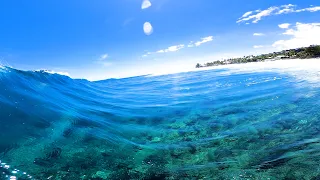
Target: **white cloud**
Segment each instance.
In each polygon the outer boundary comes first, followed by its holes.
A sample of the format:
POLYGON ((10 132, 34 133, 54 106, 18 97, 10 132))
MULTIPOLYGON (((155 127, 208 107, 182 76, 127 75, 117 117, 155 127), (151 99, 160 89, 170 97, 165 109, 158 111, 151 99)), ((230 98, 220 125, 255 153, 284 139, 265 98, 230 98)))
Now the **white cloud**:
POLYGON ((258 49, 259 48, 263 48, 265 46, 261 45, 257 45, 253 46, 253 48, 258 49))
POLYGON ((145 54, 141 56, 143 57, 147 57, 149 55, 154 54, 152 52, 148 52, 145 54))
POLYGON ((188 47, 191 48, 189 47, 194 47, 194 45, 193 41, 189 41, 191 42, 186 46, 188 47))
MULTIPOLYGON (((143 58, 149 56, 150 54, 154 54, 154 52, 147 52, 146 54, 142 55, 143 58)), ((155 51, 155 53, 156 53, 156 52, 155 51)))
POLYGON ((291 24, 287 23, 285 23, 277 25, 280 27, 278 28, 284 29, 288 29, 291 24))
POLYGON ((279 11, 275 13, 276 15, 285 14, 291 13, 295 11, 294 8, 295 6, 296 8, 296 5, 288 4, 289 5, 284 5, 280 6, 279 11))
POLYGON ((297 10, 297 12, 303 12, 307 11, 312 12, 320 11, 320 6, 315 6, 317 7, 311 7, 303 9, 297 10))
POLYGON ((170 52, 174 52, 184 48, 186 46, 184 44, 180 44, 180 45, 171 46, 166 49, 158 50, 157 53, 163 53, 170 52))
POLYGON ((105 60, 109 58, 109 55, 107 54, 102 54, 98 60, 95 62, 104 66, 109 66, 113 63, 105 61, 105 60))
POLYGON ((253 12, 254 11, 249 11, 244 14, 243 15, 241 18, 244 18, 252 14, 253 12))
POLYGON ((286 35, 294 35, 295 31, 294 29, 289 29, 283 33, 281 34, 286 35))
POLYGON ((278 49, 282 50, 308 46, 317 44, 318 46, 320 43, 320 35, 319 37, 320 31, 320 23, 305 23, 307 24, 297 22, 295 26, 294 27, 290 29, 286 29, 286 30, 283 34, 283 35, 290 36, 290 39, 284 40, 279 40, 275 42, 272 46, 278 49))
POLYGON ((247 22, 245 23, 247 24, 248 22, 246 21, 250 21, 253 23, 257 23, 264 17, 276 15, 287 14, 291 13, 308 12, 313 12, 320 11, 320 6, 310 7, 309 8, 297 9, 297 6, 295 5, 290 4, 286 5, 278 6, 273 6, 261 11, 262 10, 250 11, 248 12, 238 19, 237 23, 247 22))
POLYGON ((312 7, 305 9, 308 11, 313 12, 320 11, 320 6, 316 6, 318 7, 312 7))
POLYGON ((152 5, 150 1, 148 0, 143 0, 141 7, 141 9, 146 9, 150 7, 152 5))
POLYGON ((209 42, 213 40, 213 36, 207 36, 209 37, 205 37, 200 40, 202 41, 198 41, 193 44, 196 46, 200 46, 201 44, 209 42))
POLYGON ((253 36, 264 36, 266 34, 262 33, 254 33, 253 36))
POLYGON ((180 50, 186 47, 190 48, 193 47, 199 46, 205 43, 209 42, 213 40, 213 36, 209 36, 207 37, 201 38, 201 40, 196 42, 192 41, 190 41, 188 45, 182 44, 171 46, 165 49, 161 49, 155 52, 149 52, 145 54, 142 55, 142 57, 147 57, 149 55, 157 53, 162 53, 175 52, 180 50))
POLYGON ((153 31, 153 27, 152 27, 151 23, 147 22, 145 22, 143 26, 144 33, 147 35, 151 35, 153 31))
POLYGON ((239 18, 240 19, 236 22, 239 23, 247 21, 252 20, 252 23, 256 23, 261 20, 262 17, 269 16, 276 10, 277 10, 277 7, 271 7, 267 9, 262 11, 259 11, 255 14, 251 15, 247 17, 243 17, 239 18))
POLYGON ((108 54, 104 54, 100 56, 100 60, 104 60, 108 58, 109 57, 108 54))
POLYGON ((110 66, 113 64, 111 62, 99 61, 97 62, 105 67, 110 66))

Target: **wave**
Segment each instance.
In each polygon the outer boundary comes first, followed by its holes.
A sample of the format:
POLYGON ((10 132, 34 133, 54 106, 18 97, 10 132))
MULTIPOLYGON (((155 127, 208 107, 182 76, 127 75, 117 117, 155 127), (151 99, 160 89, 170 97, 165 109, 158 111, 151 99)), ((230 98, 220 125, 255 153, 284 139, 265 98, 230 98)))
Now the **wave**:
MULTIPOLYGON (((280 172, 277 177, 290 173, 283 170, 292 166, 295 161, 305 160, 309 163, 307 166, 295 167, 298 171, 311 171, 313 165, 317 164, 319 152, 317 148, 319 119, 320 92, 315 82, 309 80, 317 77, 316 72, 306 77, 305 70, 293 70, 288 73, 277 71, 258 71, 228 68, 155 76, 148 75, 122 79, 112 79, 92 82, 82 79, 75 79, 48 71, 23 71, 8 67, 2 67, 0 71, 0 121, 2 125, 0 135, 0 158, 16 169, 23 170, 38 179, 55 178, 78 179, 84 175, 91 178, 124 179, 181 178, 185 176, 199 178, 213 178, 212 174, 223 179, 230 179, 234 175, 241 175, 243 168, 252 173, 252 177, 269 178, 269 174, 258 171, 262 169, 272 172, 280 172)), ((12 175, 14 170, 4 172, 12 175)))
POLYGON ((45 72, 51 74, 56 74, 70 77, 70 74, 67 72, 56 71, 50 70, 45 70, 39 69, 41 70, 36 70, 36 72, 45 72))

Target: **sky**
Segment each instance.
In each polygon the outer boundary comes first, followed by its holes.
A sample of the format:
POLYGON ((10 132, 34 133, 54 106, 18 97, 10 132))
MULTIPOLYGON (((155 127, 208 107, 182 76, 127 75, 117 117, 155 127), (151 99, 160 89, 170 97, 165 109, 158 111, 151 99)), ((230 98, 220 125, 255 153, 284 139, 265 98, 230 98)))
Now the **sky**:
POLYGON ((320 2, 316 0, 276 0, 260 1, 246 0, 242 1, 236 0, 122 0, 97 0, 93 1, 83 0, 47 0, 49 1, 35 0, 28 1, 0 1, 0 64, 24 70, 34 70, 45 69, 66 74, 73 78, 82 78, 90 80, 96 80, 127 77, 150 74, 162 74, 192 70, 197 63, 210 62, 224 58, 271 52, 315 44, 320 44, 320 2))

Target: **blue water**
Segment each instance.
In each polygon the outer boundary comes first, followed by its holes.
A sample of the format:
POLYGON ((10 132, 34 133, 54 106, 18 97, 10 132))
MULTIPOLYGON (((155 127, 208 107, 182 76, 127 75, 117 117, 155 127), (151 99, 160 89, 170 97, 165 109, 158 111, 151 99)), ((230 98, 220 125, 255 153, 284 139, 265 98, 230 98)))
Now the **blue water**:
POLYGON ((144 76, 121 79, 114 79, 92 82, 85 80, 79 80, 56 74, 50 74, 43 71, 21 71, 10 68, 0 68, 0 161, 0 179, 17 178, 22 179, 177 179, 320 179, 320 125, 320 88, 312 82, 283 73, 269 72, 256 72, 230 73, 228 69, 201 71, 159 76, 144 76))

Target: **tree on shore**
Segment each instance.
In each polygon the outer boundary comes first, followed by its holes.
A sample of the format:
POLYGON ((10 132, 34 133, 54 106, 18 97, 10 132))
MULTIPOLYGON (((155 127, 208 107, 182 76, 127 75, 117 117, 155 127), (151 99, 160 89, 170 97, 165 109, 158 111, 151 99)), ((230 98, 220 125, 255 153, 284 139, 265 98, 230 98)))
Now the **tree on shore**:
POLYGON ((320 55, 320 46, 311 46, 307 48, 306 49, 307 54, 311 56, 315 56, 319 57, 320 55))
POLYGON ((320 45, 312 45, 308 47, 295 48, 297 49, 284 50, 267 54, 263 54, 256 56, 250 55, 252 56, 246 56, 237 58, 233 58, 222 60, 218 60, 211 62, 206 63, 202 66, 198 63, 195 68, 214 66, 230 64, 236 64, 252 62, 258 62, 267 60, 286 59, 301 58, 299 59, 315 58, 319 58, 320 56, 320 45))

